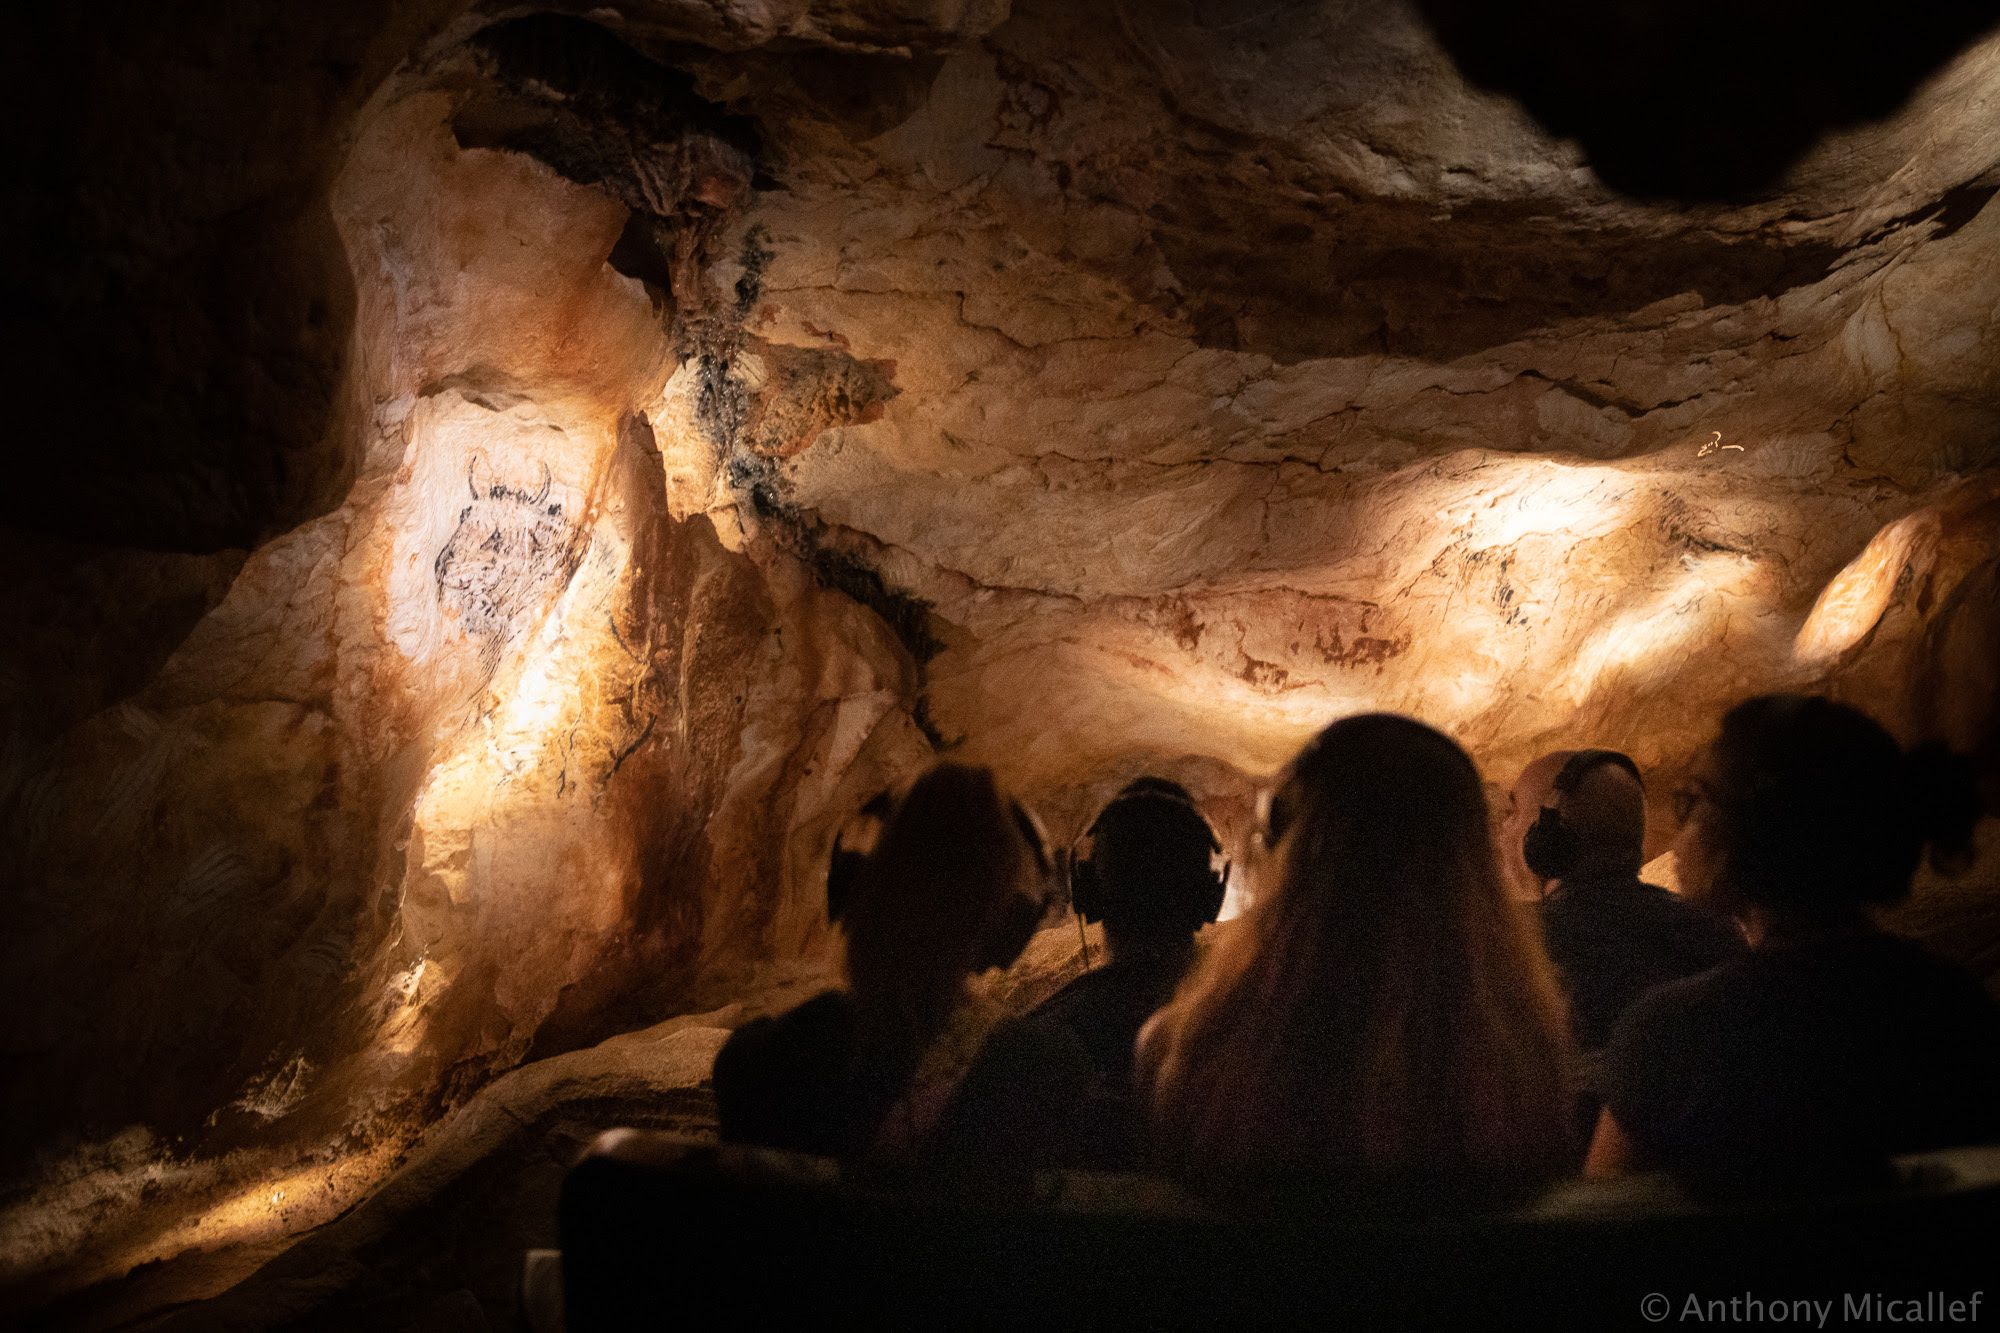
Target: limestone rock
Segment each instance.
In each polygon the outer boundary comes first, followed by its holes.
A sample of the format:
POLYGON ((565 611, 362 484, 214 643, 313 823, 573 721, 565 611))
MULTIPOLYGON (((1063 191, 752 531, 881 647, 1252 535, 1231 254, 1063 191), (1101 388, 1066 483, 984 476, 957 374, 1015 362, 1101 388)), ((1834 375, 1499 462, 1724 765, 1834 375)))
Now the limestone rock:
MULTIPOLYGON (((439 5, 188 25, 121 15, 120 40, 43 127, 76 161, 77 256, 22 284, 47 334, 27 360, 40 470, 14 492, 7 575, 29 624, 0 666, 7 998, 5 1279, 41 1293, 110 1276, 103 1265, 246 1244, 223 1201, 350 1157, 381 1166, 507 1070, 829 969, 820 875, 834 830, 854 807, 941 752, 994 766, 1064 841, 1139 772, 1183 780, 1234 847, 1250 835, 1258 786, 1326 720, 1365 708, 1414 712, 1465 741, 1497 791, 1537 751, 1589 743, 1629 749, 1667 793, 1722 707, 1763 689, 1825 689, 1978 754, 1995 789, 1995 478, 2000 475, 2000 154, 1983 111, 2000 92, 2000 36, 1975 40, 1886 119, 1821 138, 1759 194, 1690 205, 1627 198, 1524 108, 1473 85, 1410 9, 1395 5, 961 0, 636 0, 536 14, 439 5), (187 1214, 161 1226, 154 1180, 187 1214)), ((1990 875, 1931 915, 1954 940, 1992 940, 1990 875)))

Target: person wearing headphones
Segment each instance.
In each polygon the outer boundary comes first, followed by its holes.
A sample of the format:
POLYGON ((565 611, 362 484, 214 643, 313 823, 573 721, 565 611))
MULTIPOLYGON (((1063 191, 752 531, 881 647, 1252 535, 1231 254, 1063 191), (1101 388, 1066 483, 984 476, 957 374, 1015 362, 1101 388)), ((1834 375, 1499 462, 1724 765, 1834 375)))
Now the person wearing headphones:
POLYGON ((1545 943, 1567 996, 1577 1048, 1587 1056, 1603 1048, 1616 1021, 1633 1002, 1660 985, 1708 970, 1744 952, 1742 934, 1727 920, 1640 878, 1645 830, 1644 790, 1638 767, 1626 754, 1606 749, 1560 751, 1530 763, 1515 786, 1507 842, 1519 851, 1519 864, 1541 891, 1540 913, 1545 943))
POLYGON ((1086 922, 1103 922, 1108 957, 1029 1013, 993 1032, 941 1121, 936 1149, 939 1159, 988 1174, 1061 1167, 1124 1169, 1139 1164, 1142 1128, 1132 1098, 1133 1047, 1140 1028, 1172 995, 1193 958, 1195 933, 1219 915, 1227 874, 1218 839, 1184 787, 1159 778, 1140 778, 1122 789, 1097 817, 1072 856, 1070 879, 1073 910, 1086 922))
POLYGON ((1971 865, 1982 808, 1974 761, 1934 741, 1909 749, 1860 709, 1823 697, 1779 694, 1754 698, 1728 711, 1675 802, 1681 828, 1674 850, 1682 890, 1741 922, 1751 948, 1724 966, 1658 989, 1631 1007, 1614 1029, 1603 1062, 1604 1111, 1590 1149, 1588 1175, 1664 1168, 1696 1192, 1730 1194, 1888 1180, 1890 1155, 2000 1139, 2000 1007, 1972 974, 1886 927, 1880 913, 1907 899, 1921 864, 1950 875, 1971 865))
POLYGON ((856 818, 861 848, 846 829, 835 847, 829 874, 829 914, 843 930, 845 987, 824 992, 782 1015, 755 1020, 736 1031, 716 1056, 713 1079, 722 1139, 846 1158, 908 1158, 929 1132, 929 1124, 963 1058, 949 1050, 948 1031, 971 1002, 967 981, 984 969, 1008 967, 1019 956, 1042 918, 1050 865, 1033 816, 1001 790, 990 770, 942 762, 923 774, 899 800, 876 798, 856 818))

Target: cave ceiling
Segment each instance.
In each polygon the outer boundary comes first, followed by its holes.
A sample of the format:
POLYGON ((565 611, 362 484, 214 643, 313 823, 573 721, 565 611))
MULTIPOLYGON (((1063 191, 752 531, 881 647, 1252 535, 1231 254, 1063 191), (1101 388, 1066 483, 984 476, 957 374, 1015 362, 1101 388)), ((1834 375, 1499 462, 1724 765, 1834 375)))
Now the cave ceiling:
POLYGON ((1646 749, 1684 746, 1669 715, 1792 672, 1791 637, 1822 585, 1888 520, 1993 459, 1995 285, 1982 271, 1996 231, 1991 42, 1955 58, 1888 121, 1832 132, 1747 201, 1638 201, 1604 186, 1576 143, 1556 140, 1512 100, 1470 87, 1420 21, 1394 6, 1130 4, 950 13, 896 56, 772 45, 709 55, 657 12, 628 11, 621 38, 693 75, 698 94, 757 127, 757 178, 717 236, 718 281, 756 284, 744 321, 748 363, 776 354, 822 384, 810 439, 731 438, 711 500, 869 568, 934 613, 919 652, 936 736, 1054 783, 1063 768, 1193 751, 1267 767, 1328 711, 1376 704, 1444 717, 1486 747, 1519 748, 1582 722, 1646 749))

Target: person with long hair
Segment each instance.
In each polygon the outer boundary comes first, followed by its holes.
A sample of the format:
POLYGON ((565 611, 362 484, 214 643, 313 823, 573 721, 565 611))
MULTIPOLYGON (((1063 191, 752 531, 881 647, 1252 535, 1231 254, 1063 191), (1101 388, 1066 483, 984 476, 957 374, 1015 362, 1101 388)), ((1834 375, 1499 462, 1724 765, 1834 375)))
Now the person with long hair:
POLYGON ((1889 1154, 2000 1138, 2000 1010, 1972 977, 1877 924, 1875 911, 1905 899, 1925 850, 1945 870, 1969 857, 1980 806, 1970 765, 1937 745, 1904 751, 1885 729, 1857 709, 1820 697, 1771 694, 1732 708, 1676 802, 1683 825, 1674 848, 1680 889, 1691 900, 1736 917, 1752 945, 1748 955, 1654 992, 1629 1010, 1613 1031, 1604 1069, 1605 1108, 1590 1151, 1588 1171, 1602 1176, 1641 1166, 1671 1170, 1705 1190, 1802 1185, 1879 1170, 1889 1154))
POLYGON ((717 1056, 713 1078, 723 1139, 844 1157, 893 1156, 910 1151, 926 1131, 925 1067, 968 999, 967 980, 987 967, 1006 967, 1019 955, 1041 914, 1048 875, 1047 855, 1031 818, 1002 792, 990 770, 946 763, 930 768, 892 807, 841 908, 846 987, 823 993, 779 1017, 756 1020, 735 1032, 717 1056))
POLYGON ((1138 1040, 1139 1075, 1161 1164, 1202 1191, 1283 1197, 1341 1187, 1444 1204, 1483 1202, 1538 1185, 1575 1166, 1566 1088, 1569 1041, 1564 1006, 1532 918, 1504 889, 1479 773, 1459 745, 1428 726, 1398 715, 1368 714, 1332 723, 1290 764, 1272 800, 1252 872, 1261 890, 1253 907, 1213 948, 1138 1040))

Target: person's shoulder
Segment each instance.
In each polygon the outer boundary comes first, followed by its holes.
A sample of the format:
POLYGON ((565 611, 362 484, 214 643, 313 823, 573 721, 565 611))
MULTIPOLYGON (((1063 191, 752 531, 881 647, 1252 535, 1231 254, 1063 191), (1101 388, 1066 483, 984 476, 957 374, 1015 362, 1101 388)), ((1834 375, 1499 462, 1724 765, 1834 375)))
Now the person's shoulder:
POLYGON ((993 1029, 980 1049, 979 1064, 990 1067, 997 1064, 1036 1067, 1053 1054, 1068 1054, 1076 1047, 1077 1041, 1068 1024, 1039 1010, 1007 1020, 993 1029))
POLYGON ((1632 891, 1637 898, 1655 909, 1673 914, 1677 917, 1720 922, 1722 919, 1671 890, 1642 879, 1634 879, 1632 891))
POLYGON ((1004 1021, 992 1030, 960 1080, 953 1098, 953 1122, 969 1117, 976 1122, 991 1116, 997 1108, 1045 1100, 1049 1088, 1073 1085, 1088 1072, 1088 1057, 1067 1025, 1040 1019, 1031 1014, 1004 1021))
POLYGON ((774 1052, 800 1045, 823 1049, 839 1045, 852 1030, 854 1019, 851 999, 841 990, 828 990, 780 1014, 759 1017, 734 1030, 717 1055, 717 1078, 725 1077, 728 1070, 756 1062, 774 1052))
POLYGON ((803 1061, 811 1063, 842 1059, 851 1040, 854 1023, 852 1001, 843 991, 827 991, 779 1014, 759 1017, 737 1028, 718 1051, 713 1072, 719 1090, 724 1083, 752 1081, 803 1061))
POLYGON ((1734 922, 1728 918, 1697 904, 1666 888, 1639 880, 1636 887, 1652 911, 1673 922, 1675 927, 1723 953, 1732 955, 1745 952, 1748 946, 1734 922))
POLYGON ((1643 1136, 1657 1133, 1683 1109, 1727 1049, 1733 1045, 1743 1002, 1732 962, 1663 984, 1629 1005, 1611 1028, 1601 1061, 1599 1082, 1604 1101, 1627 1131, 1643 1136))
POLYGON ((854 1006, 852 998, 845 990, 829 989, 796 1006, 778 1017, 777 1022, 790 1026, 811 1028, 831 1025, 850 1026, 854 1020, 854 1006))
POLYGON ((1061 1013, 1078 1002, 1079 997, 1088 996, 1096 987, 1096 978, 1100 975, 1101 969, 1091 969, 1083 972, 1065 983, 1022 1015, 1022 1019, 1044 1019, 1061 1013))
POLYGON ((1535 906, 1546 929, 1602 932, 1607 929, 1630 930, 1635 922, 1635 913, 1641 916, 1658 907, 1654 893, 1666 893, 1631 876, 1595 876, 1583 881, 1558 884, 1554 890, 1540 900, 1535 906))
POLYGON ((757 1018, 737 1029, 717 1054, 711 1077, 722 1138, 814 1152, 839 1152, 840 1117, 831 1109, 839 1104, 853 1042, 854 1019, 851 999, 840 991, 821 994, 781 1014, 757 1018))
POLYGON ((1016 1021, 1040 1031, 1045 1039, 1055 1037, 1059 1028, 1064 1034, 1092 1028, 1108 1007, 1117 1005, 1128 983, 1108 967, 1091 970, 1077 977, 1016 1021))
POLYGON ((853 1020, 853 1000, 844 990, 828 989, 779 1014, 760 1018, 745 1026, 742 1031, 758 1030, 768 1032, 778 1032, 803 1029, 808 1030, 829 1026, 851 1024, 853 1020))
POLYGON ((1578 895, 1565 892, 1560 887, 1531 904, 1531 909, 1546 932, 1559 933, 1569 928, 1584 910, 1578 907, 1578 895))
POLYGON ((1923 942, 1889 930, 1867 932, 1859 937, 1850 946, 1879 964, 1933 976, 1972 980, 1970 974, 1923 942))
POLYGON ((1976 1013, 2000 1015, 2000 1005, 1978 978, 1965 968, 1941 955, 1921 942, 1896 934, 1882 932, 1867 939, 1861 948, 1862 956, 1872 968, 1884 976, 1934 994, 1944 1003, 1958 1005, 1976 1013))
POLYGON ((1675 911, 1683 910, 1700 914, 1700 909, 1675 892, 1664 887, 1642 879, 1634 879, 1634 892, 1650 903, 1667 907, 1675 911))
POLYGON ((1667 1041, 1718 1029, 1718 1016, 1740 1002, 1746 979, 1740 975, 1739 958, 1703 972, 1669 981, 1647 992, 1628 1007, 1615 1025, 1611 1039, 1612 1048, 1627 1048, 1667 1041))

